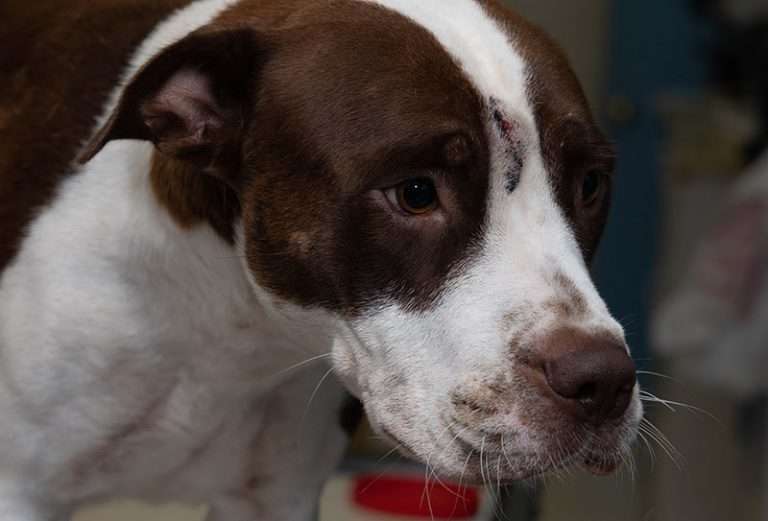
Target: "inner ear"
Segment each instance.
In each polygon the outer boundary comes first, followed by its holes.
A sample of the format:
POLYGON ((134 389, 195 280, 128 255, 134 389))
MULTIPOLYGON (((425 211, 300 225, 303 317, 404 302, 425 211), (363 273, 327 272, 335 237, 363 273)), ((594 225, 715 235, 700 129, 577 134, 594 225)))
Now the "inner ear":
POLYGON ((211 168, 237 143, 245 126, 245 115, 256 64, 261 62, 261 50, 256 37, 251 30, 228 30, 226 31, 194 33, 162 51, 138 72, 125 88, 117 107, 107 122, 80 155, 79 160, 84 163, 97 154, 109 141, 119 139, 134 139, 151 141, 166 155, 193 162, 204 168, 211 168))
POLYGON ((166 154, 184 159, 194 159, 194 156, 206 156, 211 154, 211 148, 223 145, 241 125, 236 120, 237 116, 232 109, 227 110, 215 99, 212 89, 212 80, 203 72, 192 69, 182 69, 174 74, 154 96, 142 103, 140 110, 142 120, 159 149, 166 154))

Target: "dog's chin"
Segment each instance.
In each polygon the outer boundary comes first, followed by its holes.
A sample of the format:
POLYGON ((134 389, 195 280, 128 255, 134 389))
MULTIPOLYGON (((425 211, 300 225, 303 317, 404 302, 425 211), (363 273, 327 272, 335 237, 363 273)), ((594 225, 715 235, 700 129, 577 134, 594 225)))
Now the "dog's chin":
MULTIPOLYGON (((416 449, 422 444, 410 443, 403 437, 399 437, 387 428, 379 429, 389 439, 403 456, 428 466, 439 478, 468 485, 505 484, 528 480, 535 480, 570 469, 581 469, 597 476, 609 476, 615 474, 630 457, 630 450, 635 438, 634 431, 630 425, 626 425, 607 435, 589 437, 590 443, 567 442, 554 438, 537 443, 537 449, 525 449, 516 446, 501 435, 480 435, 481 443, 471 442, 454 437, 449 446, 435 444, 422 450, 416 449)), ((509 434, 510 441, 517 437, 509 434)))

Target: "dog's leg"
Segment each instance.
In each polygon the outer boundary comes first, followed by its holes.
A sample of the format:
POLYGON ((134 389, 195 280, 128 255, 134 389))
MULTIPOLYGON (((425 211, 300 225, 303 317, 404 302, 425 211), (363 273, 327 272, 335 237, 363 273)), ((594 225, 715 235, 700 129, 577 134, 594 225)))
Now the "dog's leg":
POLYGON ((312 521, 316 519, 318 500, 324 484, 339 464, 348 440, 339 420, 347 395, 334 376, 325 368, 308 373, 277 390, 267 403, 267 419, 265 427, 255 442, 246 479, 239 494, 214 500, 207 521, 312 521))

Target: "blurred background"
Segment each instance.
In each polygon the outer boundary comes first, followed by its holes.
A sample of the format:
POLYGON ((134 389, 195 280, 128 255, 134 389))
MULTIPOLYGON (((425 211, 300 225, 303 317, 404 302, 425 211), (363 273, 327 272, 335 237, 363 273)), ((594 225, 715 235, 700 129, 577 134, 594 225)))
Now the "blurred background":
MULTIPOLYGON (((547 29, 566 49, 609 136, 616 142, 620 158, 612 218, 594 269, 595 278, 612 311, 622 321, 641 372, 649 421, 637 448, 635 469, 610 478, 595 478, 575 472, 564 478, 507 490, 501 494, 460 490, 463 507, 453 511, 453 519, 504 519, 518 521, 768 521, 767 389, 768 385, 768 139, 768 0, 507 0, 510 4, 547 29), (489 496, 498 496, 499 509, 493 507, 489 496)), ((380 510, 409 500, 410 489, 390 477, 424 478, 424 470, 399 460, 366 431, 362 431, 340 475, 329 486, 322 507, 322 521, 349 521, 405 519, 380 510)), ((80 521, 132 519, 201 519, 204 509, 189 511, 180 509, 148 510, 135 504, 106 507, 81 514, 80 521)), ((418 490, 422 511, 409 519, 430 518, 424 508, 423 483, 418 490)))

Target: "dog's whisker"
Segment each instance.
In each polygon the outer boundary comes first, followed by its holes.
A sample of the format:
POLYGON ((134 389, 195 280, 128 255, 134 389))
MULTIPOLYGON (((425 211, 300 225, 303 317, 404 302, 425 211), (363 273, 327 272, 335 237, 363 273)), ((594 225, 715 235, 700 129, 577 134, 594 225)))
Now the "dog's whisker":
POLYGON ((510 468, 510 470, 514 468, 514 467, 509 457, 505 447, 504 437, 504 433, 502 433, 501 436, 501 450, 510 468))
POLYGON ((390 450, 378 459, 376 463, 379 464, 383 462, 386 459, 398 451, 402 446, 401 444, 398 444, 395 446, 390 450))
POLYGON ((314 389, 309 399, 306 407, 302 417, 301 425, 305 425, 306 419, 309 413, 311 406, 319 391, 322 385, 326 380, 330 376, 334 369, 330 368, 320 379, 314 389))
POLYGON ((711 413, 698 407, 682 402, 663 399, 647 391, 640 391, 640 400, 649 403, 659 403, 668 409, 673 412, 677 412, 675 407, 677 407, 693 412, 701 414, 711 419, 721 425, 723 425, 721 420, 711 413))
POLYGON ((313 362, 321 360, 326 359, 332 356, 332 353, 326 353, 321 355, 315 356, 298 363, 290 366, 277 372, 273 377, 278 377, 286 373, 305 366, 313 362))
POLYGON ((649 452, 649 456, 651 463, 651 471, 655 470, 655 461, 656 457, 655 452, 652 446, 649 442, 646 436, 642 431, 638 431, 638 435, 647 448, 649 452))
POLYGON ((425 466, 424 489, 423 495, 426 495, 426 499, 428 508, 430 513, 430 517, 432 521, 435 521, 434 513, 432 504, 431 499, 431 493, 432 493, 429 480, 429 465, 425 466))
POLYGON ((487 465, 484 465, 486 455, 484 449, 487 435, 483 435, 481 442, 480 453, 479 457, 480 461, 480 467, 481 479, 484 487, 488 492, 494 505, 498 504, 497 499, 494 494, 491 486, 489 486, 490 478, 490 472, 486 479, 486 469, 487 465))
POLYGON ((648 420, 644 419, 641 423, 638 428, 648 436, 651 440, 655 441, 670 459, 675 466, 680 470, 683 470, 679 459, 683 457, 679 452, 660 430, 648 420))
POLYGON ((638 370, 635 372, 639 375, 643 375, 652 376, 656 377, 675 382, 679 382, 678 380, 671 376, 662 373, 644 370, 638 370))
MULTIPOLYGON (((376 483, 386 474, 388 470, 388 466, 384 466, 386 467, 369 483, 361 490, 360 494, 364 494, 368 490, 376 483)), ((381 464, 384 460, 390 456, 402 446, 399 444, 389 451, 377 460, 377 464, 381 464)))
MULTIPOLYGON (((431 471, 432 475, 440 486, 447 492, 452 495, 456 496, 458 498, 463 499, 463 497, 458 493, 452 490, 440 479, 435 470, 433 465, 430 465, 431 458, 434 452, 434 448, 426 460, 427 467, 431 467, 431 471)), ((454 443, 459 437, 459 433, 457 433, 449 443, 441 449, 437 456, 440 457, 444 451, 454 443)), ((438 437, 437 439, 438 443, 441 437, 455 424, 448 424, 438 437)))
MULTIPOLYGON (((459 486, 460 488, 463 484, 463 480, 471 458, 475 451, 473 451, 475 450, 470 448, 469 453, 468 453, 461 471, 459 481, 459 486)), ((466 505, 466 498, 462 498, 464 501, 466 505)))
POLYGON ((619 464, 620 479, 624 480, 624 472, 628 475, 632 489, 633 491, 636 487, 636 464, 633 452, 628 445, 624 444, 617 452, 611 455, 612 459, 619 464))
POLYGON ((419 509, 422 509, 424 505, 424 501, 427 500, 429 494, 428 487, 428 479, 427 468, 425 465, 424 472, 424 477, 423 479, 424 483, 424 487, 421 496, 419 505, 419 509))
POLYGON ((502 471, 503 459, 503 455, 499 454, 497 457, 497 489, 499 492, 500 498, 502 493, 506 488, 502 480, 504 475, 502 471))
POLYGON ((511 521, 507 513, 502 509, 503 505, 501 501, 503 487, 501 481, 501 472, 500 468, 502 455, 499 455, 497 461, 497 490, 499 501, 499 508, 497 508, 497 517, 499 517, 504 521, 511 521))
MULTIPOLYGON (((475 450, 470 449, 459 476, 458 487, 459 491, 463 490, 463 479, 470 460, 475 450)), ((455 502, 453 510, 449 518, 452 518, 458 508, 458 504, 459 498, 466 509, 466 495, 461 495, 455 502)))
POLYGON ((674 445, 660 429, 655 425, 649 421, 647 425, 654 432, 661 442, 663 442, 665 446, 679 458, 682 460, 683 459, 682 455, 679 451, 674 445))

